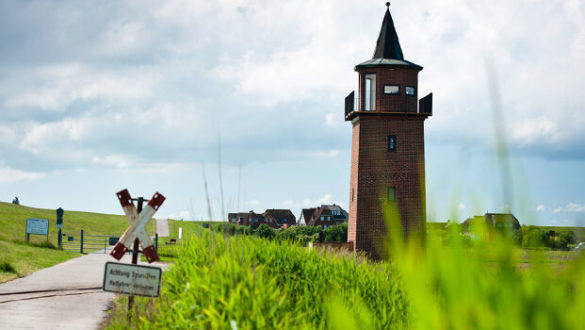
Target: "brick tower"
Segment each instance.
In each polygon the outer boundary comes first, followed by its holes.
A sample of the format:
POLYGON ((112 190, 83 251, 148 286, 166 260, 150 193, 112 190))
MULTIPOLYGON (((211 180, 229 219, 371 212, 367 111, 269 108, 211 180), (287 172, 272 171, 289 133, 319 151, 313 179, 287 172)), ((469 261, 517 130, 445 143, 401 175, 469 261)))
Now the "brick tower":
POLYGON ((359 76, 359 91, 357 97, 353 91, 345 98, 345 120, 352 123, 352 144, 348 241, 354 243, 355 249, 364 251, 374 258, 382 258, 386 256, 385 244, 388 231, 399 230, 395 228, 387 228, 383 212, 383 205, 391 205, 392 218, 401 220, 402 226, 406 235, 417 235, 422 238, 426 230, 424 140, 424 120, 432 114, 432 93, 417 102, 418 88, 418 73, 424 68, 404 59, 399 41, 389 9, 390 4, 386 2, 387 8, 372 59, 354 66, 359 76))

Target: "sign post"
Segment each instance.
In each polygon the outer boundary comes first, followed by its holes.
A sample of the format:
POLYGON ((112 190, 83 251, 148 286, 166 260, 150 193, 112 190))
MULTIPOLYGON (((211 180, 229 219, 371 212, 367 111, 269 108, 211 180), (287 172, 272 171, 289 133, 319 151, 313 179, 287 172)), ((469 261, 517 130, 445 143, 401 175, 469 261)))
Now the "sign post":
POLYGON ((62 208, 58 208, 56 211, 57 220, 56 223, 56 228, 58 228, 59 229, 58 234, 58 245, 62 250, 62 235, 63 221, 63 217, 64 211, 62 208))
POLYGON ((145 227, 148 222, 153 216, 164 201, 165 197, 157 191, 149 201, 142 197, 136 198, 132 198, 126 188, 116 194, 124 211, 129 221, 130 225, 123 234, 115 245, 110 254, 119 261, 132 245, 132 264, 128 265, 115 263, 107 263, 105 268, 103 291, 119 290, 117 292, 129 294, 128 305, 128 318, 130 319, 134 301, 134 294, 150 296, 156 286, 157 297, 160 287, 160 273, 158 276, 158 285, 155 286, 153 281, 157 278, 152 269, 161 269, 155 267, 137 266, 139 249, 139 245, 142 245, 142 252, 149 263, 159 260, 159 257, 155 247, 145 227), (148 275, 132 275, 135 280, 137 276, 141 279, 146 279, 147 282, 138 284, 139 283, 131 279, 131 275, 127 275, 126 283, 123 278, 126 274, 148 274, 148 275), (116 276, 116 279, 108 279, 108 276, 116 276), (143 211, 143 206, 144 201, 148 202, 143 211), (137 207, 133 204, 137 200, 137 207))

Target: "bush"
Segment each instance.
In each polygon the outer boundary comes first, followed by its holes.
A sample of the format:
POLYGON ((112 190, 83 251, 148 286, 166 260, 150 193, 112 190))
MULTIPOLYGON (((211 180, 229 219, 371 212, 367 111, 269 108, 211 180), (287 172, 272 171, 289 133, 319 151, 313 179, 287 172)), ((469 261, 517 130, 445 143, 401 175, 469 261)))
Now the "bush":
POLYGON ((347 238, 348 228, 347 222, 345 223, 334 226, 328 227, 328 228, 324 230, 324 242, 347 242, 347 238))
POLYGON ((259 227, 253 230, 253 233, 258 236, 262 238, 273 239, 276 235, 276 231, 270 227, 266 224, 261 224, 259 227))
POLYGON ((305 246, 310 242, 315 242, 319 240, 320 227, 308 226, 292 226, 286 229, 281 228, 276 231, 276 238, 281 241, 297 242, 303 246, 305 246))
POLYGON ((15 269, 10 263, 6 262, 0 262, 0 272, 11 273, 17 273, 15 269))
POLYGON ((227 235, 235 235, 238 231, 237 227, 241 227, 234 224, 227 222, 223 222, 213 225, 213 229, 214 231, 223 233, 227 235))

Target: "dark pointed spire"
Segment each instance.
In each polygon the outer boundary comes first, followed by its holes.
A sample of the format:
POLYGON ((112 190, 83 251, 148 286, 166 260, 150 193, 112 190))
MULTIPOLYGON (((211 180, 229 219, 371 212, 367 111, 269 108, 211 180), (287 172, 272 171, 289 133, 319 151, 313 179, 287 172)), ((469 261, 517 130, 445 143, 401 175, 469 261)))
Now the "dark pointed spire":
POLYGON ((404 59, 397 34, 392 17, 389 11, 390 2, 386 3, 387 8, 377 42, 376 47, 373 58, 395 59, 403 61, 404 59))

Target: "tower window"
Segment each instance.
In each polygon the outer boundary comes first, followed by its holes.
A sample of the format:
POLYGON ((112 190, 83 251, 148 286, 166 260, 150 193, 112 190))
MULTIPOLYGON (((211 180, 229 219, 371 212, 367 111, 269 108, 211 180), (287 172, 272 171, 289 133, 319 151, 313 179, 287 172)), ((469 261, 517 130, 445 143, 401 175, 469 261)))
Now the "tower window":
POLYGON ((405 94, 408 96, 414 96, 415 94, 415 87, 413 86, 406 86, 405 89, 405 94))
POLYGON ((387 145, 388 151, 395 151, 396 149, 396 136, 392 135, 389 135, 387 141, 387 145))
POLYGON ((384 85, 384 94, 391 95, 400 95, 400 85, 384 85))
POLYGON ((389 187, 388 190, 388 201, 395 201, 396 195, 396 191, 395 187, 389 187))
POLYGON ((364 110, 368 111, 375 110, 376 96, 376 74, 366 74, 364 84, 364 110))

